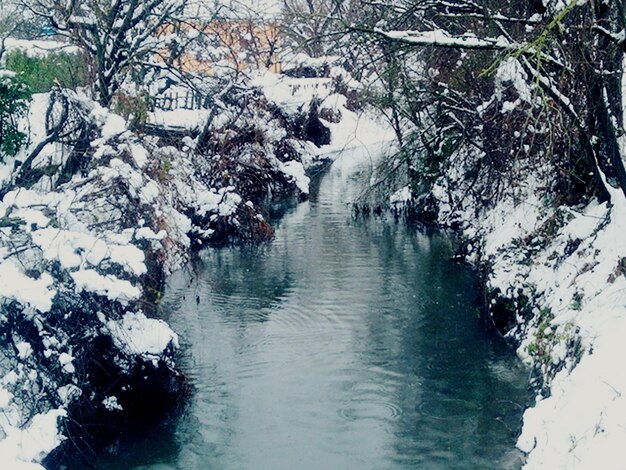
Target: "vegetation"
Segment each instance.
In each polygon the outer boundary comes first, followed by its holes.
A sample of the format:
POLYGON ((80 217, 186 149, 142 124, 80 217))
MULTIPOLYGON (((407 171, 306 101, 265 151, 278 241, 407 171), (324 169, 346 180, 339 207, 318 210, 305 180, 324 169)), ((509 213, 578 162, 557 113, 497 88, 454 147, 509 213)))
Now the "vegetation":
POLYGON ((89 74, 84 55, 61 52, 52 52, 40 57, 30 57, 24 51, 14 50, 6 55, 6 68, 19 74, 24 83, 28 86, 33 93, 42 93, 50 91, 57 84, 65 88, 75 89, 75 88, 89 85, 89 74))
POLYGON ((28 102, 30 95, 30 91, 19 78, 5 72, 0 72, 4 74, 0 76, 0 160, 7 156, 12 156, 16 154, 26 140, 26 135, 18 128, 18 120, 27 112, 28 102))

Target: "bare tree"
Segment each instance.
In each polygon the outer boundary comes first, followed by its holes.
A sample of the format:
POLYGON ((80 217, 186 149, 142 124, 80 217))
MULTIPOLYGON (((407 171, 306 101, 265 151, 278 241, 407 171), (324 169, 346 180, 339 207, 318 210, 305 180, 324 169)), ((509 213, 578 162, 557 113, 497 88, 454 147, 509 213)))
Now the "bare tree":
POLYGON ((117 92, 131 70, 153 60, 158 53, 168 47, 168 41, 173 38, 164 33, 167 26, 186 20, 187 0, 86 0, 82 1, 70 0, 20 0, 23 6, 35 15, 46 20, 58 33, 84 49, 92 59, 95 78, 95 87, 98 101, 105 106, 110 104, 113 95, 117 92))
POLYGON ((339 33, 335 26, 336 18, 355 18, 356 4, 361 2, 353 0, 282 0, 281 28, 286 37, 293 42, 292 46, 297 47, 312 57, 318 57, 327 53, 329 44, 328 39, 333 37, 339 33))

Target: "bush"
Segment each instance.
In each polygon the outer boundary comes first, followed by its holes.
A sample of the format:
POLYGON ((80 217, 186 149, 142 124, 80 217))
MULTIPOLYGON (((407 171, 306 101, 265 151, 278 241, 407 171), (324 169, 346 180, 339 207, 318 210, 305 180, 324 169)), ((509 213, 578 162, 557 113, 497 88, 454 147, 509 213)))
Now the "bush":
POLYGON ((144 129, 147 122, 151 104, 149 95, 141 94, 137 96, 133 96, 119 92, 115 97, 112 108, 115 113, 120 115, 125 118, 128 123, 129 128, 132 130, 140 131, 144 129))
POLYGON ((19 130, 18 121, 27 111, 30 92, 28 88, 21 80, 21 79, 10 73, 0 70, 0 161, 6 156, 14 156, 23 144, 26 138, 25 134, 19 130))
POLYGON ((19 74, 26 85, 35 93, 48 92, 57 82, 68 89, 87 85, 89 73, 84 57, 80 54, 71 54, 63 52, 53 52, 41 57, 29 57, 24 51, 16 50, 8 54, 6 60, 6 68, 19 74))

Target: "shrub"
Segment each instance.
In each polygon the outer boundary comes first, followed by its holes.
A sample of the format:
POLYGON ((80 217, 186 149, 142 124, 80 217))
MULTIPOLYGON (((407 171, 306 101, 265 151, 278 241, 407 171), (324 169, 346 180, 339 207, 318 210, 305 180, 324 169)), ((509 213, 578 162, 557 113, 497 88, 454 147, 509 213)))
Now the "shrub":
POLYGON ((24 51, 14 50, 7 55, 6 62, 6 68, 19 74, 26 85, 35 93, 41 93, 48 92, 58 81, 63 87, 72 88, 84 86, 88 83, 89 72, 83 55, 60 52, 53 52, 41 57, 29 57, 24 51))
POLYGON ((112 108, 114 112, 125 118, 128 123, 129 128, 133 130, 140 131, 144 129, 147 122, 151 104, 149 96, 143 93, 136 96, 132 96, 124 93, 118 93, 114 99, 112 108))
POLYGON ((11 156, 15 155, 23 144, 26 138, 25 134, 19 130, 18 124, 19 118, 23 116, 27 111, 30 92, 28 88, 20 79, 10 72, 0 70, 0 161, 6 156, 11 156))

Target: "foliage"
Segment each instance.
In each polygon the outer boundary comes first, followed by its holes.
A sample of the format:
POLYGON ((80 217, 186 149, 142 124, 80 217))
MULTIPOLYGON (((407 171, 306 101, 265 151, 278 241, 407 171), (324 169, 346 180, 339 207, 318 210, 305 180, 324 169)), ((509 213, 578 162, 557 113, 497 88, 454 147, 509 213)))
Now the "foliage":
POLYGON ((62 52, 52 52, 42 57, 30 57, 24 52, 17 49, 7 54, 6 61, 6 68, 19 74, 26 85, 30 88, 33 93, 41 93, 48 92, 57 83, 66 88, 74 88, 87 85, 89 81, 89 73, 86 63, 85 57, 80 54, 73 54, 62 52))
POLYGON ((18 123, 20 117, 24 116, 27 111, 30 92, 21 80, 13 75, 0 71, 0 91, 0 160, 6 156, 14 156, 25 142, 26 136, 19 128, 18 123))

